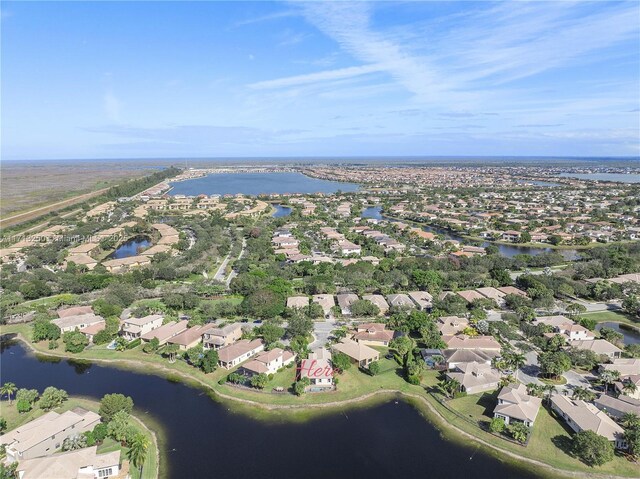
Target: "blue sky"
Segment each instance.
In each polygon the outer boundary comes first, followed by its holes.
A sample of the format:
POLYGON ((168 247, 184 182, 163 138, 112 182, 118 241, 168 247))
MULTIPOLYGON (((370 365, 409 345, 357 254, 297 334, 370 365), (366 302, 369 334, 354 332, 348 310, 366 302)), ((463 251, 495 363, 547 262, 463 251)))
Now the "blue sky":
POLYGON ((467 2, 290 2, 68 2, 3 2, 1 7, 2 37, 2 159, 285 156, 521 155, 624 156, 640 154, 640 4, 636 2, 467 2))

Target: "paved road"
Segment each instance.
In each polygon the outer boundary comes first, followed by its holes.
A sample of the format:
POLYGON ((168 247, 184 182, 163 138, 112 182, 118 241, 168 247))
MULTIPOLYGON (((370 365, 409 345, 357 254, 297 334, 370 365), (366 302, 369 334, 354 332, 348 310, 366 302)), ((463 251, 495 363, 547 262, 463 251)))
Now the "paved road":
POLYGON ((324 346, 328 342, 331 331, 335 328, 335 321, 331 320, 326 320, 321 322, 314 322, 314 330, 313 332, 314 340, 309 346, 310 349, 315 349, 315 348, 324 346))
POLYGON ((611 311, 620 310, 622 305, 618 302, 613 301, 609 302, 592 302, 578 299, 573 302, 582 305, 586 307, 588 312, 611 311))
POLYGON ((226 268, 228 264, 229 260, 229 255, 227 255, 216 272, 214 276, 214 279, 218 281, 222 282, 224 281, 226 268))

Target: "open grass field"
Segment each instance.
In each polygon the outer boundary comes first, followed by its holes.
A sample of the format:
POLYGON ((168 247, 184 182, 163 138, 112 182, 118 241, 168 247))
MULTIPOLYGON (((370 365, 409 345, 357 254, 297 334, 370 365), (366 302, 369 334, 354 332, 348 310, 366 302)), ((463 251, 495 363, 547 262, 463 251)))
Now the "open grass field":
POLYGON ((41 207, 57 203, 56 210, 73 204, 74 197, 110 187, 121 181, 143 176, 156 170, 151 162, 135 163, 135 167, 125 163, 109 161, 75 162, 44 161, 36 162, 2 162, 0 169, 0 191, 2 192, 0 200, 0 215, 6 223, 2 226, 10 226, 9 218, 22 213, 32 213, 28 215, 23 215, 19 221, 25 221, 39 215, 47 213, 49 209, 41 207))

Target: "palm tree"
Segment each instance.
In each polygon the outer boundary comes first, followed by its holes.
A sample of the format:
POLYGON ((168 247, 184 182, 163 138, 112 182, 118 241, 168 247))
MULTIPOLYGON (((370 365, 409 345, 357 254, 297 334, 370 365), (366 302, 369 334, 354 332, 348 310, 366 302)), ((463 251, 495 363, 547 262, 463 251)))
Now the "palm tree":
POLYGON ((605 370, 601 373, 600 377, 601 381, 605 386, 605 394, 607 393, 608 387, 609 385, 613 383, 620 378, 620 374, 619 371, 611 370, 605 370))
POLYGON ((17 390, 17 388, 15 384, 11 382, 6 382, 0 389, 0 396, 5 395, 7 395, 10 404, 12 404, 12 395, 14 395, 17 390))
POLYGON ((541 391, 543 396, 543 400, 549 401, 551 396, 552 395, 557 392, 557 388, 553 385, 549 384, 550 385, 542 385, 541 387, 541 391))
POLYGON ((526 364, 526 359, 525 354, 513 352, 515 353, 510 353, 506 359, 511 368, 515 370, 519 369, 526 364))
POLYGON ((139 477, 142 477, 142 471, 149 445, 149 440, 143 433, 137 433, 130 442, 128 451, 127 452, 127 457, 132 465, 138 469, 139 473, 139 477))
POLYGON ((445 396, 450 398, 454 396, 456 392, 460 389, 461 385, 459 381, 455 379, 446 379, 439 382, 437 386, 438 388, 445 396))
POLYGON ((528 395, 537 397, 541 397, 543 396, 542 391, 542 389, 540 385, 533 383, 528 383, 526 386, 528 395))
POLYGON ((586 401, 591 401, 595 398, 595 394, 586 388, 582 387, 576 387, 573 392, 572 394, 572 398, 586 401))
POLYGON ((630 380, 623 384, 623 392, 627 394, 627 395, 631 395, 637 391, 637 385, 630 380))
POLYGON ((630 428, 636 425, 640 425, 640 416, 635 413, 629 412, 623 414, 620 421, 623 427, 628 428, 630 428))

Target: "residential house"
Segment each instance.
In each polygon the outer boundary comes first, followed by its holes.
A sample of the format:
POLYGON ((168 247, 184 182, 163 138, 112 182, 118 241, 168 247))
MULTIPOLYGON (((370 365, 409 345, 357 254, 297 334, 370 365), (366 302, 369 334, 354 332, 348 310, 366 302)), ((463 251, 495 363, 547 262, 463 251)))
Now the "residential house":
POLYGON ((134 340, 149 332, 162 326, 164 317, 162 315, 154 314, 155 315, 150 315, 140 318, 129 318, 121 321, 121 336, 130 341, 134 340))
POLYGON ((353 338, 356 342, 368 345, 381 346, 388 346, 390 341, 394 338, 394 331, 388 330, 386 329, 386 325, 382 323, 365 323, 357 326, 357 331, 353 336, 353 338))
POLYGON ((337 301, 343 315, 351 315, 351 305, 359 299, 357 295, 352 293, 345 294, 337 294, 337 301))
POLYGON ((86 314, 67 316, 51 320, 51 323, 59 327, 62 333, 83 329, 96 324, 104 324, 105 322, 103 317, 90 313, 91 314, 86 314))
POLYGON ((79 329, 79 331, 86 336, 89 342, 93 342, 93 339, 96 334, 106 328, 106 321, 101 321, 89 325, 83 328, 79 329))
POLYGON ((168 340, 188 329, 188 320, 182 320, 180 321, 171 321, 161 326, 142 335, 141 339, 146 342, 150 341, 154 338, 157 338, 160 346, 166 344, 168 340))
POLYGON ((264 350, 264 343, 261 339, 257 339, 250 341, 245 339, 223 347, 218 350, 219 361, 219 365, 226 369, 230 369, 245 361, 260 352, 264 350))
POLYGON ((600 410, 594 405, 581 400, 575 400, 560 394, 554 394, 551 398, 551 408, 576 432, 580 432, 584 430, 590 430, 606 438, 613 443, 616 448, 622 449, 626 448, 626 443, 623 438, 624 430, 616 423, 604 412, 600 410))
POLYGON ((436 326, 442 336, 451 336, 455 335, 459 333, 469 326, 469 322, 468 319, 456 316, 447 316, 438 318, 438 322, 436 326))
POLYGON ((360 367, 366 368, 371 362, 379 360, 379 352, 361 343, 347 339, 343 339, 340 343, 335 344, 332 348, 336 351, 342 352, 348 356, 360 367))
POLYGON ((498 403, 494 409, 494 417, 503 418, 507 425, 514 422, 521 422, 531 428, 537 416, 541 403, 541 398, 530 396, 527 392, 526 386, 522 384, 512 385, 503 387, 498 395, 498 403))
POLYGON ((76 316, 89 314, 93 314, 92 306, 75 306, 67 308, 58 310, 57 313, 59 318, 65 318, 71 316, 76 316))
POLYGON ((305 296, 294 296, 292 297, 288 297, 286 307, 292 309, 303 309, 308 307, 310 302, 309 297, 305 296))
POLYGON ((240 372, 248 376, 251 376, 259 374, 274 374, 282 368, 294 362, 296 356, 290 351, 283 350, 280 348, 275 348, 271 350, 259 353, 255 358, 246 363, 240 368, 240 372))
POLYGON ((481 288, 477 288, 476 291, 486 298, 494 300, 499 307, 503 307, 505 304, 504 298, 507 294, 495 288, 491 287, 483 287, 481 288))
POLYGON ((415 305, 409 296, 405 294, 399 293, 401 294, 390 294, 387 296, 387 300, 390 306, 391 307, 399 309, 414 309, 415 305))
POLYGON ((242 336, 242 328, 240 323, 234 323, 219 327, 211 327, 203 332, 203 347, 205 350, 212 349, 216 350, 222 347, 227 346, 239 340, 242 336))
POLYGON ((611 361, 611 363, 601 364, 599 366, 599 372, 606 370, 618 371, 620 375, 620 378, 623 378, 635 375, 640 375, 640 358, 616 358, 611 361))
POLYGON ((443 351, 443 356, 448 370, 456 370, 461 364, 472 363, 491 365, 492 359, 500 355, 498 351, 491 351, 467 349, 447 349, 443 351))
POLYGON ((324 313, 325 319, 331 318, 331 310, 335 305, 335 300, 333 295, 327 294, 317 294, 312 296, 312 302, 317 303, 322 307, 324 313))
POLYGON ((568 341, 592 340, 595 339, 595 335, 591 331, 584 327, 571 321, 561 325, 554 328, 554 332, 565 335, 568 341))
POLYGON ((314 350, 308 355, 308 359, 303 359, 300 364, 299 371, 299 379, 306 378, 310 379, 310 385, 309 389, 328 389, 333 388, 333 370, 331 362, 332 355, 326 348, 319 348, 314 350))
POLYGON ((413 291, 408 293, 408 295, 414 302, 418 307, 418 309, 423 310, 429 310, 432 308, 433 296, 427 292, 423 291, 413 291))
POLYGON ((620 394, 625 395, 634 399, 640 399, 640 374, 632 375, 625 377, 622 381, 618 381, 614 384, 617 392, 620 394), (631 384, 635 385, 635 389, 633 391, 629 389, 630 386, 633 390, 633 387, 631 384))
POLYGON ((518 242, 520 239, 521 234, 519 231, 509 230, 502 233, 501 238, 504 241, 514 242, 518 242))
POLYGON ((507 295, 511 294, 523 297, 528 297, 528 295, 523 291, 515 287, 511 286, 507 286, 503 287, 497 288, 500 292, 505 293, 505 295, 507 295))
POLYGON ((577 349, 585 349, 590 350, 599 355, 608 357, 612 360, 621 357, 623 350, 603 339, 595 339, 593 340, 581 340, 572 342, 571 346, 577 349))
POLYGON ((500 373, 489 365, 475 362, 459 364, 455 370, 446 373, 447 378, 456 380, 460 383, 462 391, 469 394, 473 394, 497 389, 501 379, 500 373))
POLYGON ((49 456, 33 458, 20 461, 16 470, 18 479, 93 479, 114 478, 119 476, 121 465, 121 449, 101 454, 97 454, 97 445, 49 456))
POLYGON ((640 417, 640 399, 633 398, 625 395, 621 395, 616 398, 602 393, 594 402, 595 406, 599 409, 605 412, 611 416, 619 420, 627 413, 634 414, 640 417))
POLYGON ((483 295, 474 290, 467 290, 465 291, 461 291, 457 292, 458 295, 464 299, 469 303, 474 302, 472 301, 486 299, 483 295))
POLYGON ((100 421, 100 416, 93 412, 78 407, 60 414, 52 411, 17 428, 5 434, 0 437, 0 444, 6 446, 7 461, 11 462, 51 455, 60 449, 63 441, 69 436, 76 435, 92 430, 100 421))
POLYGON ((185 351, 196 346, 202 342, 202 337, 205 331, 209 330, 209 325, 202 325, 198 326, 194 326, 183 331, 173 336, 167 340, 167 343, 173 345, 177 345, 180 351, 185 351))
POLYGON ((389 306, 387 302, 382 295, 376 294, 372 294, 368 295, 364 295, 362 299, 369 301, 378 307, 382 315, 386 314, 389 310, 389 306))
POLYGON ((443 341, 447 344, 447 349, 467 349, 495 351, 499 352, 501 349, 501 344, 491 336, 478 336, 457 335, 457 336, 443 337, 443 341))

